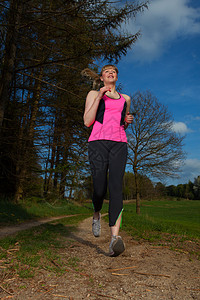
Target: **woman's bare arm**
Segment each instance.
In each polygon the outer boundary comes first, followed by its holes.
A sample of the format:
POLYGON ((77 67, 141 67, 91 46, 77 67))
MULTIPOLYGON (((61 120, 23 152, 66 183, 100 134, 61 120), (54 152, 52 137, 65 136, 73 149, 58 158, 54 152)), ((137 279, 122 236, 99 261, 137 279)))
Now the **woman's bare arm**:
POLYGON ((126 101, 127 105, 126 111, 125 122, 124 129, 126 129, 127 128, 129 124, 133 122, 133 117, 130 113, 131 98, 127 95, 123 94, 122 95, 126 101))
POLYGON ((110 90, 110 88, 105 86, 98 91, 93 90, 88 93, 86 100, 84 115, 83 117, 85 126, 89 127, 94 123, 99 103, 105 92, 110 90))

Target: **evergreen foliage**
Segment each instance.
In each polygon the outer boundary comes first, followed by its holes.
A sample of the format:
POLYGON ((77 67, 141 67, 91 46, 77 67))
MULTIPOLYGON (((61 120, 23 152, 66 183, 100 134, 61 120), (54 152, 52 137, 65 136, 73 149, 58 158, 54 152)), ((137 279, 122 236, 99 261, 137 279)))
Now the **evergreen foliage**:
POLYGON ((52 193, 61 197, 72 194, 73 185, 87 172, 86 159, 86 145, 88 133, 84 127, 82 119, 85 97, 90 87, 81 77, 81 71, 87 67, 97 68, 94 63, 95 60, 106 60, 117 62, 137 40, 140 32, 130 33, 122 32, 121 25, 131 17, 135 17, 147 7, 147 2, 129 1, 125 3, 97 0, 67 0, 47 0, 43 1, 33 0, 10 0, 1 2, 0 8, 1 18, 0 25, 1 29, 0 42, 0 141, 0 195, 13 196, 16 202, 22 197, 36 193, 43 193, 47 196, 52 193))

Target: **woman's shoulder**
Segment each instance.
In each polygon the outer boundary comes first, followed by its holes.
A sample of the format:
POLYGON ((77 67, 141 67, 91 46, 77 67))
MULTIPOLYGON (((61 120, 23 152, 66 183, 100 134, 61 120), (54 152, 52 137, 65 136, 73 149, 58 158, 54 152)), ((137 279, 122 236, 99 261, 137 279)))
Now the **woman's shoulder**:
POLYGON ((88 93, 88 95, 95 95, 99 93, 99 91, 95 90, 90 90, 88 93))
POLYGON ((129 103, 131 100, 130 96, 129 96, 125 94, 121 94, 122 96, 126 101, 127 102, 129 103))
POLYGON ((98 91, 96 90, 90 90, 87 95, 87 99, 86 97, 87 101, 93 101, 98 94, 98 91))

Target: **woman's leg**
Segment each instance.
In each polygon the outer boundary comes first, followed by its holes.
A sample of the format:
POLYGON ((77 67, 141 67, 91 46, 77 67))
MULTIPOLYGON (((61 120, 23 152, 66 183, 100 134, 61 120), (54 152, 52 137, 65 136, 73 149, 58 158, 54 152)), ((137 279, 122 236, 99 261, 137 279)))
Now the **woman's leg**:
POLYGON ((109 189, 110 193, 109 212, 109 223, 111 230, 111 241, 109 247, 109 252, 110 256, 117 256, 122 253, 125 249, 124 243, 122 239, 118 234, 119 234, 120 225, 122 216, 123 207, 122 186, 126 163, 127 157, 127 144, 123 143, 115 142, 115 144, 112 148, 110 152, 109 161, 109 189))
POLYGON ((92 174, 93 182, 93 189, 94 189, 92 198, 94 209, 94 218, 98 220, 100 210, 101 210, 103 203, 104 198, 107 190, 107 182, 108 160, 108 148, 106 144, 106 141, 92 141, 94 142, 89 142, 88 151, 90 165, 92 174))
POLYGON ((122 187, 127 157, 127 143, 115 142, 115 144, 112 148, 110 152, 109 159, 109 190, 110 194, 109 211, 109 224, 111 228, 111 234, 115 236, 117 236, 119 232, 120 225, 122 216, 123 206, 122 187))
POLYGON ((111 236, 118 236, 119 235, 119 231, 122 218, 122 213, 121 213, 115 224, 115 225, 110 227, 111 231, 111 236))

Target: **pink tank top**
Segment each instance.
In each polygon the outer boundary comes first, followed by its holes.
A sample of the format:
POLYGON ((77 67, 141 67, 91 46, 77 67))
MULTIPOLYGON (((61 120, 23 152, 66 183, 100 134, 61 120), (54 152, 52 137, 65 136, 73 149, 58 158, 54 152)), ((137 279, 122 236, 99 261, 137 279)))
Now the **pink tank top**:
POLYGON ((123 142, 127 143, 127 139, 124 127, 124 119, 125 119, 127 103, 123 96, 119 94, 121 98, 117 99, 110 98, 105 94, 100 101, 92 131, 88 141, 103 140, 110 140, 119 142, 123 142))

